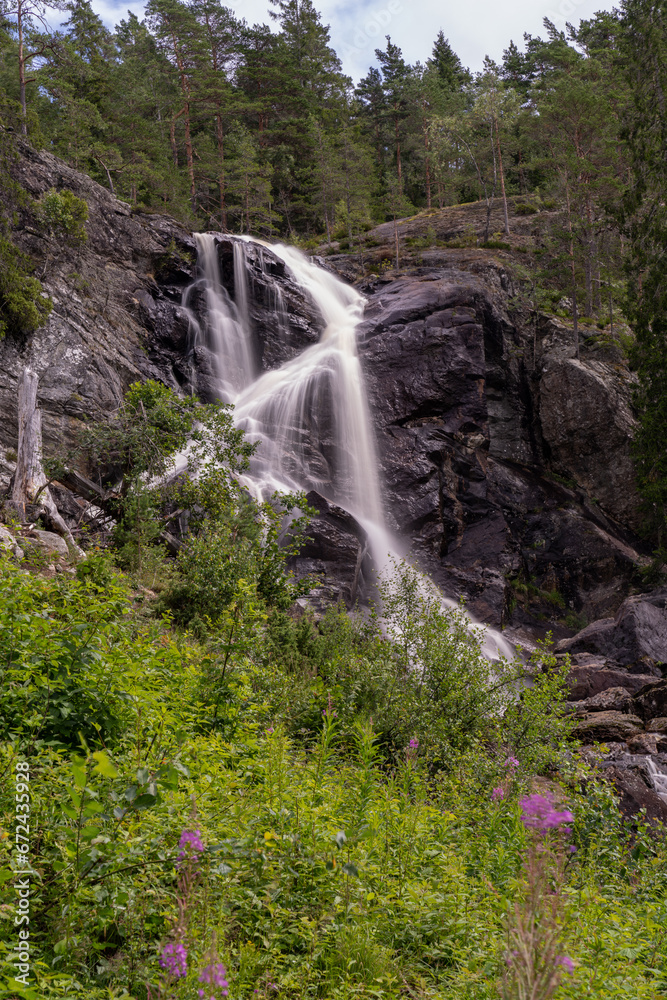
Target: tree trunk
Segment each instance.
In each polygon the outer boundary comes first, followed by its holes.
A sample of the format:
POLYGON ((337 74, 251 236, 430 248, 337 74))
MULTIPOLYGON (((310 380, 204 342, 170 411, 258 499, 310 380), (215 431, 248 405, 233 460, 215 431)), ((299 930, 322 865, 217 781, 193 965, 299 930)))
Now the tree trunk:
POLYGON ((424 137, 426 154, 425 159, 426 186, 427 208, 430 211, 432 207, 431 188, 430 161, 430 151, 428 139, 428 132, 425 128, 424 133, 424 137))
POLYGON ((19 0, 17 11, 17 20, 19 47, 18 50, 19 74, 19 98, 22 111, 22 115, 21 130, 23 135, 27 135, 27 110, 25 69, 26 61, 24 53, 23 26, 23 15, 22 4, 19 0))
POLYGON ((580 356, 579 347, 578 318, 576 280, 575 258, 574 251, 574 239, 571 216, 571 207, 569 191, 569 182, 566 181, 566 202, 568 222, 569 238, 569 251, 571 271, 572 287, 572 302, 573 330, 575 346, 575 355, 578 360, 580 356))
POLYGON ((18 432, 17 461, 11 496, 13 506, 22 520, 26 521, 26 505, 33 504, 40 506, 44 511, 51 526, 64 538, 75 553, 81 558, 85 555, 76 544, 71 532, 60 515, 48 489, 48 482, 42 466, 42 448, 41 413, 37 406, 38 375, 26 366, 20 376, 18 388, 18 432))
POLYGON ((224 157, 224 132, 219 102, 218 105, 218 111, 216 116, 217 138, 219 165, 219 174, 218 178, 219 188, 220 212, 222 230, 227 232, 227 214, 225 194, 225 190, 226 186, 225 182, 224 157))
POLYGON ((504 172, 501 151, 498 121, 494 118, 498 156, 498 161, 504 212, 505 233, 508 237, 510 233, 507 200, 505 186, 504 172))

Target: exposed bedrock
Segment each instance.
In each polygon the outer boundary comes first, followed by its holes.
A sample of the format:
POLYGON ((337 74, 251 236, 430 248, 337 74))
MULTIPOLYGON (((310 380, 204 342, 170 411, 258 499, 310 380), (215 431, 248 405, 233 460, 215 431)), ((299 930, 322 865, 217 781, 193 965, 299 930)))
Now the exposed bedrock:
POLYGON ((451 595, 463 594, 476 615, 494 625, 556 623, 576 614, 589 621, 613 615, 638 579, 637 568, 643 562, 633 530, 637 522, 638 500, 631 475, 630 446, 633 421, 629 402, 633 378, 625 365, 582 354, 582 361, 574 360, 570 332, 552 320, 529 330, 519 316, 510 314, 511 278, 497 265, 477 270, 431 269, 368 285, 369 300, 360 334, 360 348, 377 434, 388 518, 395 531, 411 539, 413 553, 451 595))

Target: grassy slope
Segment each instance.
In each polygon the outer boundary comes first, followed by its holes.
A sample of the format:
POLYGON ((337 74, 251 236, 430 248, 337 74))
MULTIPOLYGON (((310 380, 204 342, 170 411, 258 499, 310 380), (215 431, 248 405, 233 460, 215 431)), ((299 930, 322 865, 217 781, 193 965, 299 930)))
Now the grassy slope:
MULTIPOLYGON (((236 662, 220 724, 213 729, 199 682, 209 651, 157 620, 116 575, 94 582, 27 576, 5 562, 0 580, 0 629, 4 661, 2 769, 3 959, 9 961, 15 941, 11 855, 14 830, 13 764, 28 759, 32 774, 31 858, 33 862, 31 936, 39 982, 25 997, 146 998, 146 983, 159 981, 158 956, 178 920, 178 895, 186 901, 183 929, 190 952, 190 973, 161 994, 184 999, 197 997, 197 975, 214 938, 229 975, 231 998, 381 997, 498 998, 513 907, 525 894, 524 862, 531 837, 521 824, 518 796, 536 781, 478 748, 454 760, 448 774, 428 777, 419 747, 388 764, 379 752, 369 719, 342 725, 331 709, 316 740, 288 735, 251 658, 236 662), (181 831, 198 828, 205 848, 186 888, 177 860, 181 831), (87 724, 87 749, 57 746, 58 734, 79 725, 87 724), (507 795, 494 802, 490 791, 502 781, 507 795)), ((579 850, 567 855, 559 918, 575 972, 564 976, 559 997, 658 998, 667 992, 665 877, 667 856, 664 843, 624 829, 606 788, 585 780, 584 768, 572 761, 561 773, 576 817, 573 836, 579 850)), ((280 681, 296 694, 314 680, 289 672, 280 681)), ((22 996, 7 979, 12 970, 5 963, 5 996, 22 996)), ((553 860, 561 853, 557 834, 551 836, 553 860)))

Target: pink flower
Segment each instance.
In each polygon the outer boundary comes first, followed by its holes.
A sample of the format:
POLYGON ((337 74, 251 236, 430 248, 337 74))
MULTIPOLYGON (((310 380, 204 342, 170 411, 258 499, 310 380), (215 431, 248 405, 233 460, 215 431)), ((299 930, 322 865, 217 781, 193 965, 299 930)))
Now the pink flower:
POLYGON ((513 756, 509 756, 505 762, 505 766, 515 768, 519 768, 520 764, 517 758, 513 756))
POLYGON ((556 959, 556 965, 561 966, 571 975, 574 971, 574 964, 571 958, 567 956, 558 956, 556 959))
POLYGON ((553 802, 551 798, 536 794, 521 799, 522 821, 526 827, 535 829, 543 833, 550 829, 555 829, 574 820, 573 814, 569 810, 559 811, 555 810, 553 802))
POLYGON ((415 750, 419 747, 419 740, 415 738, 411 738, 409 742, 409 747, 410 749, 415 750))
POLYGON ((495 801, 504 799, 505 795, 505 789, 501 786, 497 786, 499 787, 494 788, 492 792, 492 800, 495 801))

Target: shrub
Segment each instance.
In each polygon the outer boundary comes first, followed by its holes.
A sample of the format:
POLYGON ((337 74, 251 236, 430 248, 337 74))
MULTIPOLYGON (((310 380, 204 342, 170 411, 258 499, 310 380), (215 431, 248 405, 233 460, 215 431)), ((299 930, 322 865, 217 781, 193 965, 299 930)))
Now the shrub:
POLYGON ((39 206, 39 213, 48 226, 51 235, 64 237, 69 242, 73 244, 83 243, 87 240, 85 225, 89 215, 87 203, 67 188, 59 192, 53 188, 42 197, 39 206))
POLYGON ((7 334, 18 336, 30 334, 45 322, 52 309, 52 302, 44 292, 41 282, 30 274, 31 265, 28 257, 24 254, 8 239, 0 234, 0 339, 7 334))
POLYGON ((527 216, 539 213, 539 208, 533 204, 529 203, 518 203, 515 207, 514 211, 516 215, 521 216, 527 216))

